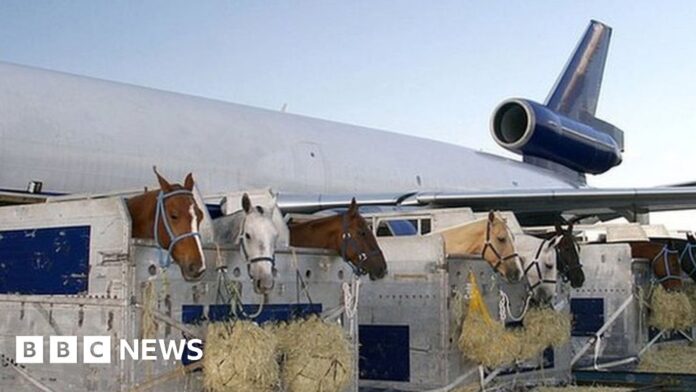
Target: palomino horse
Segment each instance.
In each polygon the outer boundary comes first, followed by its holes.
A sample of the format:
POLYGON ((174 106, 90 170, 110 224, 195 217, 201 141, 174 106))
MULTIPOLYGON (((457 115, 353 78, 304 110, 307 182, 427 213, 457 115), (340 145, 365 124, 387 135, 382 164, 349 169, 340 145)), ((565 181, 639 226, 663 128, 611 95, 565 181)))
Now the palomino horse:
POLYGON ((271 213, 260 206, 253 206, 249 197, 245 192, 241 202, 242 210, 214 220, 215 243, 234 243, 239 245, 242 254, 248 265, 249 274, 254 281, 254 287, 257 292, 265 293, 272 289, 274 284, 275 248, 279 233, 271 217, 271 213))
POLYGON ((557 258, 557 247, 562 238, 557 236, 547 240, 538 238, 530 235, 523 234, 515 237, 515 246, 520 258, 529 287, 534 300, 539 303, 545 303, 550 301, 555 296, 558 270, 556 264, 557 258))
POLYGON ((557 266, 559 273, 563 276, 563 280, 570 283, 572 288, 580 288, 584 283, 585 277, 580 260, 579 251, 573 232, 573 223, 569 223, 565 230, 558 223, 555 227, 556 232, 555 235, 559 240, 556 246, 557 266))
POLYGON ((289 225, 290 233, 290 246, 330 249, 339 253, 344 260, 350 264, 356 275, 369 274, 371 281, 383 278, 387 272, 387 267, 385 259, 374 235, 368 226, 366 221, 359 213, 355 198, 353 198, 349 209, 341 214, 289 225))
POLYGON ((657 280, 667 290, 677 289, 682 286, 681 269, 679 258, 679 252, 670 240, 662 241, 656 240, 652 240, 648 242, 629 242, 633 258, 641 258, 649 260, 651 265, 651 269, 657 280))
POLYGON ((475 254, 479 255, 489 263, 495 271, 511 281, 518 281, 522 276, 522 269, 518 255, 515 250, 514 238, 509 230, 505 221, 500 215, 491 211, 486 218, 448 228, 428 235, 438 234, 442 236, 445 244, 445 251, 447 255, 468 255, 475 254))
POLYGON ((127 204, 132 220, 132 234, 133 238, 154 239, 160 248, 160 267, 167 268, 173 260, 178 265, 184 279, 188 281, 199 279, 205 270, 205 261, 198 229, 203 218, 203 214, 196 202, 193 193, 194 182, 191 172, 186 177, 183 186, 176 184, 171 184, 166 180, 154 169, 160 186, 159 190, 150 191, 128 199, 127 204))

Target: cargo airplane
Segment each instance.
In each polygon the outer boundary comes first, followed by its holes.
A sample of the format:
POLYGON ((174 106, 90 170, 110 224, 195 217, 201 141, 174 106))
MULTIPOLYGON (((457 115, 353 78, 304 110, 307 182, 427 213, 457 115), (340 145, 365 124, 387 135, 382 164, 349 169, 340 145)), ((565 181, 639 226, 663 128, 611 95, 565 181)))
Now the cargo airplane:
POLYGON ((267 187, 279 192, 280 206, 289 211, 308 211, 346 205, 354 194, 364 204, 416 206, 470 206, 476 210, 509 209, 518 212, 524 221, 537 223, 557 219, 559 214, 611 217, 624 216, 632 220, 644 212, 696 208, 696 187, 599 189, 586 186, 585 175, 603 173, 622 163, 623 131, 595 116, 611 33, 610 27, 592 20, 544 104, 521 98, 505 100, 493 111, 489 133, 500 146, 522 156, 521 162, 442 142, 307 117, 12 64, 0 63, 0 194, 5 202, 30 200, 50 194, 107 192, 151 183, 154 163, 171 178, 192 171, 206 196, 237 190, 267 187))

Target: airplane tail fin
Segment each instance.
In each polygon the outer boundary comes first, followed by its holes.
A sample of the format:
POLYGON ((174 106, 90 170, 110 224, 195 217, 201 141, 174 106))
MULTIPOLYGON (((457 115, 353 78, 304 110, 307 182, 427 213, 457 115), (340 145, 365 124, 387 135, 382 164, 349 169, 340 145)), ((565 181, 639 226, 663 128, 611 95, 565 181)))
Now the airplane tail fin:
POLYGON ((615 139, 623 152, 623 132, 614 126, 595 117, 610 40, 612 31, 610 27, 593 19, 569 60, 545 102, 545 106, 558 113, 590 125, 596 129, 608 134, 615 139))

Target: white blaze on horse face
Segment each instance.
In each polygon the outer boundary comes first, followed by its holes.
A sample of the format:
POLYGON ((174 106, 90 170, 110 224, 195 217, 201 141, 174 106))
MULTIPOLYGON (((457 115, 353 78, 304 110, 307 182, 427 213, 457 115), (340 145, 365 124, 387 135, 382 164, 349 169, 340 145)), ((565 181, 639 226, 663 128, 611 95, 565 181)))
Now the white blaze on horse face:
MULTIPOLYGON (((189 213, 191 217, 191 233, 198 233, 198 219, 195 208, 196 206, 194 202, 189 208, 189 213)), ((198 272, 203 272, 206 268, 205 258, 200 238, 200 236, 194 236, 193 238, 196 242, 197 248, 200 255, 202 265, 198 272)))

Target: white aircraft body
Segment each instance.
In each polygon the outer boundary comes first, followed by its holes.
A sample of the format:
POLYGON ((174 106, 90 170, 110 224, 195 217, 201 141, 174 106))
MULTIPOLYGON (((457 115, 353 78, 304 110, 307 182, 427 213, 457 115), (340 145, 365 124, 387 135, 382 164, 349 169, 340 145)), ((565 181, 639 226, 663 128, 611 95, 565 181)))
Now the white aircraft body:
POLYGON ((280 192, 287 208, 308 209, 344 205, 355 194, 363 203, 448 206, 467 205, 477 209, 506 208, 526 213, 630 215, 642 212, 696 207, 696 189, 690 187, 637 189, 595 189, 586 187, 584 173, 599 174, 621 163, 623 133, 612 125, 594 117, 612 29, 593 20, 544 104, 522 99, 505 100, 495 111, 491 121, 491 134, 501 146, 524 156, 524 161, 513 160, 446 143, 394 133, 191 96, 0 62, 0 188, 8 201, 27 191, 28 184, 42 183, 42 193, 91 193, 137 188, 153 183, 152 165, 174 179, 192 171, 202 192, 207 195, 266 186, 280 192))

